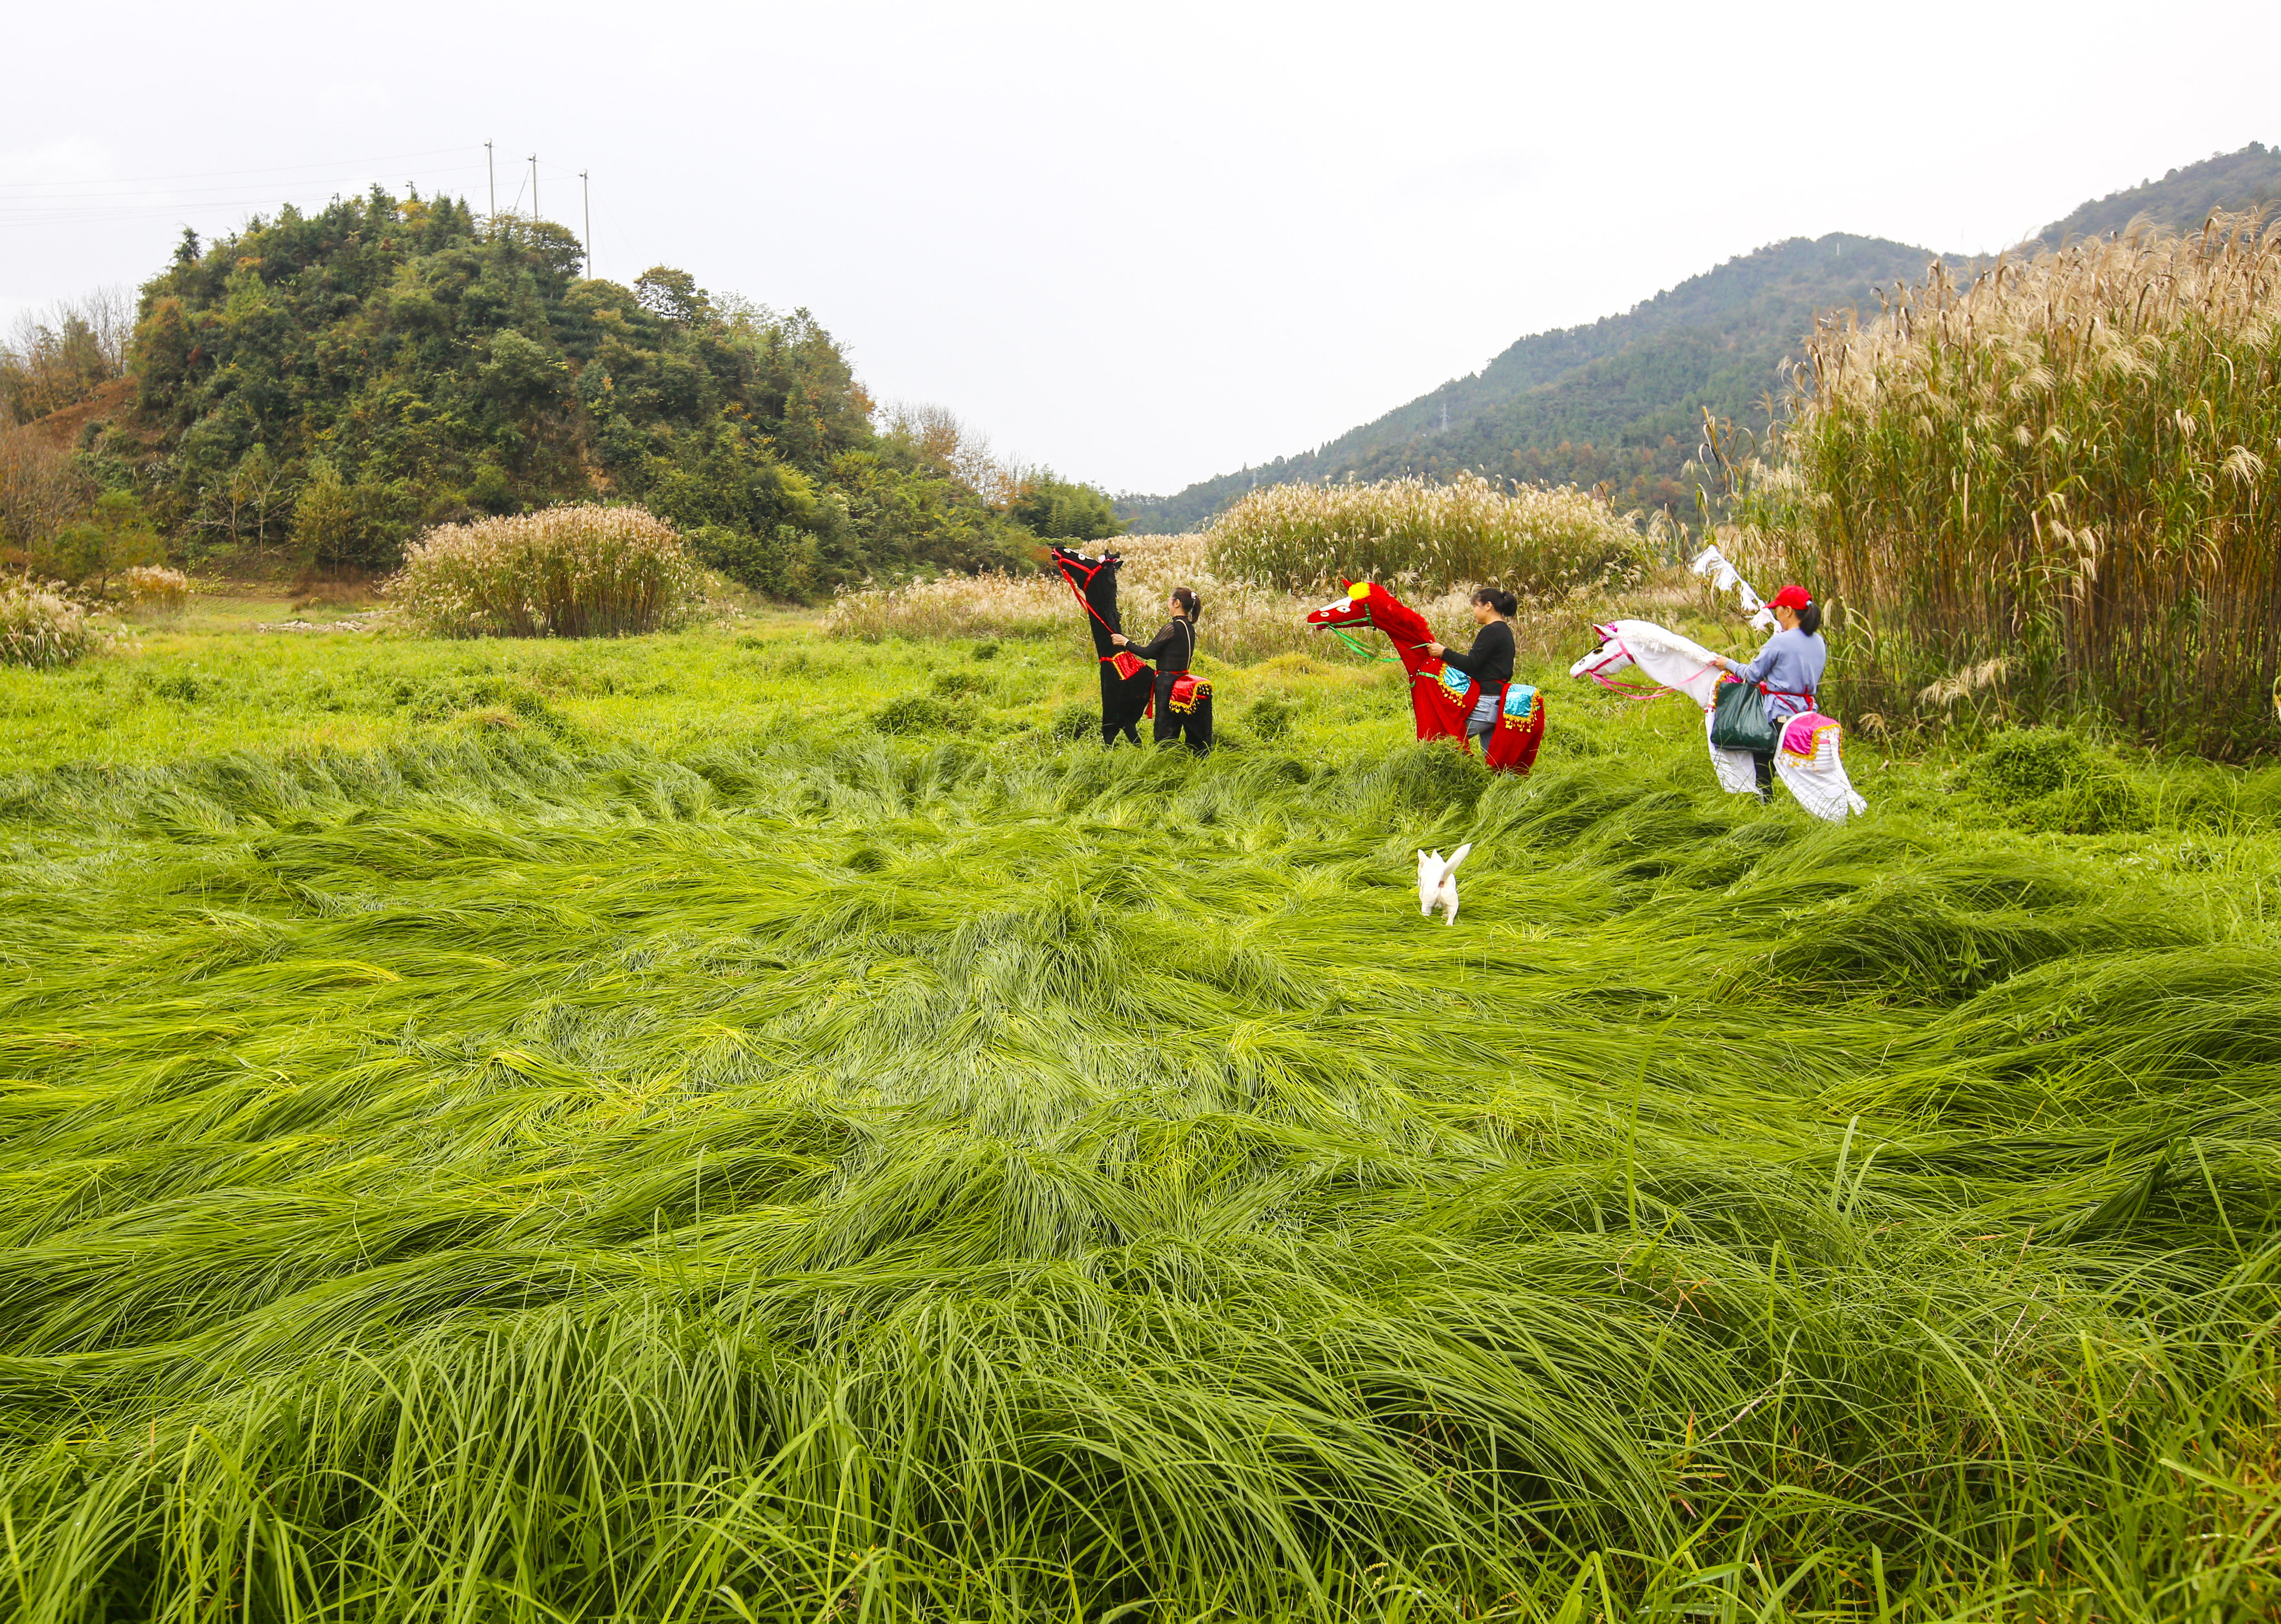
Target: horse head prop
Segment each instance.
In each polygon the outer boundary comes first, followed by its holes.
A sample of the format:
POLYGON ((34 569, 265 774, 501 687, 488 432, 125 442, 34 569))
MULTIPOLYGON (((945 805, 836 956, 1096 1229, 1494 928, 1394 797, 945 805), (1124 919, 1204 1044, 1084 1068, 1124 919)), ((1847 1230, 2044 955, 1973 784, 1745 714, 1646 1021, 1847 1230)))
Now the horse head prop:
MULTIPOLYGON (((1345 633, 1349 630, 1375 630, 1388 636, 1408 677, 1417 739, 1466 739, 1466 723, 1482 692, 1476 678, 1427 652, 1427 646, 1437 641, 1424 616, 1379 582, 1347 582, 1346 594, 1309 613, 1305 621, 1315 629, 1330 630, 1359 649, 1345 633)), ((1532 687, 1514 682, 1503 694, 1496 728, 1488 737, 1483 760, 1493 770, 1525 772, 1532 766, 1543 736, 1544 715, 1541 695, 1532 687)))
POLYGON ((1572 664, 1569 676, 1591 680, 1613 692, 1637 698, 1651 698, 1682 692, 1706 708, 1712 705, 1721 674, 1715 657, 1709 649, 1651 622, 1620 620, 1593 627, 1600 640, 1596 649, 1572 664), (1619 675, 1635 670, 1645 682, 1619 675))
POLYGON ((1123 560, 1112 552, 1094 559, 1062 545, 1049 548, 1051 560, 1086 611, 1100 670, 1103 745, 1113 744, 1120 734, 1136 745, 1140 742, 1136 723, 1148 712, 1153 694, 1153 677, 1148 667, 1136 657, 1116 647, 1110 634, 1123 631, 1117 598, 1117 579, 1123 560))

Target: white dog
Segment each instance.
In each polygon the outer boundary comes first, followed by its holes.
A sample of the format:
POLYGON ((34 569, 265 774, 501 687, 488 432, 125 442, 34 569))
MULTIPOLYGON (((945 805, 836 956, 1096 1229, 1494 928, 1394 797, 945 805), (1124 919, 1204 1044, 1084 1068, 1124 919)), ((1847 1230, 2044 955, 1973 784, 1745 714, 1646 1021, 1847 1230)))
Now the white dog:
POLYGON ((1419 850, 1419 890, 1422 915, 1429 916, 1437 906, 1444 910, 1445 924, 1453 924, 1460 902, 1454 872, 1473 847, 1467 842, 1445 859, 1438 850, 1430 854, 1419 850))

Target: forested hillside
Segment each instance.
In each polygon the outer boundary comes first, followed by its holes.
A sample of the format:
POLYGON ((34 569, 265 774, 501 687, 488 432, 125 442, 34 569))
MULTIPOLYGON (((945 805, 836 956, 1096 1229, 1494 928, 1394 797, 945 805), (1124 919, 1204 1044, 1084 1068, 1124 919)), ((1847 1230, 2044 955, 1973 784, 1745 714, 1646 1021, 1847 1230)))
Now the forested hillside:
MULTIPOLYGON (((1817 313, 1852 307, 1867 318, 1881 309, 1876 290, 1921 276, 1934 253, 1893 241, 1842 235, 1782 242, 1727 262, 1613 318, 1520 339, 1479 372, 1453 381, 1317 449, 1196 483, 1169 498, 1127 497, 1121 508, 1142 531, 1179 531, 1197 527, 1256 484, 1417 473, 1442 478, 1473 469, 1496 477, 1607 486, 1617 506, 1629 509, 1686 507, 1694 496, 1684 467, 1697 452, 1704 410, 1755 429, 1767 422, 1766 403, 1787 383, 1782 362, 1800 354, 1817 313)), ((2045 239, 2120 229, 2140 213, 2170 228, 2194 228, 2213 207, 2241 208, 2281 196, 2281 154, 2254 143, 2241 152, 2212 159, 2083 208, 2045 230, 2045 239)))
POLYGON ((1607 484, 1620 507, 1664 507, 1690 498, 1681 471, 1697 449, 1702 409, 1741 421, 1764 421, 1763 399, 1781 386, 1782 361, 1797 354, 1817 311, 1849 305, 1876 313, 1875 287, 1918 276, 1930 256, 1924 251, 1882 239, 1838 235, 1773 244, 1694 277, 1616 317, 1520 339, 1479 372, 1450 382, 1313 452, 1198 483, 1169 499, 1129 500, 1124 510, 1143 531, 1191 530, 1259 483, 1416 474, 1445 476, 1469 470, 1526 481, 1607 484))
POLYGON ((2161 181, 2148 182, 2085 204, 2037 234, 2037 241, 2056 247, 2073 238, 2120 233, 2142 214, 2160 228, 2182 232, 2194 230, 2215 211, 2242 212, 2268 207, 2281 200, 2281 151, 2253 142, 2243 150, 2169 171, 2161 181))
MULTIPOLYGON (((731 296, 711 297, 688 272, 656 267, 629 286, 581 276, 582 249, 571 232, 544 221, 477 219, 452 198, 395 197, 379 190, 305 217, 291 209, 206 245, 187 233, 171 267, 145 285, 128 361, 135 386, 117 410, 71 423, 76 471, 90 490, 131 494, 180 553, 277 559, 319 568, 385 568, 408 537, 436 522, 598 496, 637 499, 684 529, 707 561, 762 591, 800 598, 870 574, 924 567, 971 568, 1026 561, 1038 534, 1095 536, 1114 526, 1105 496, 1045 476, 978 481, 939 423, 881 429, 838 343, 805 309, 784 316, 731 296)), ((37 537, 9 537, 17 551, 36 550, 37 537)))

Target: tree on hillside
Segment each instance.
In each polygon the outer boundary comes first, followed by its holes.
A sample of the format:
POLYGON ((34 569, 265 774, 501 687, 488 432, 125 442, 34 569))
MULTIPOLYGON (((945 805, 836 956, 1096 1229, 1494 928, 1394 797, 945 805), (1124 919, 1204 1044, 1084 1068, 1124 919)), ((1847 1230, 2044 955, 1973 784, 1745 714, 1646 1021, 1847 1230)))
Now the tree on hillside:
POLYGON ((1009 515, 1040 537, 1055 540, 1095 540, 1125 533, 1126 523, 1117 515, 1115 502, 1107 492, 1091 486, 1062 480, 1047 468, 1025 481, 1009 507, 1009 515))
POLYGON ((785 317, 732 295, 712 296, 685 270, 653 266, 630 286, 580 276, 581 244, 562 227, 519 220, 479 220, 457 199, 396 198, 380 189, 306 216, 290 207, 209 244, 187 233, 170 266, 144 287, 134 342, 139 428, 163 449, 143 465, 138 492, 166 527, 215 547, 267 547, 286 527, 305 565, 330 568, 384 567, 407 536, 434 522, 598 498, 640 500, 690 532, 707 561, 763 590, 802 596, 876 573, 924 566, 969 569, 1019 561, 1031 538, 987 497, 905 437, 881 431, 837 341, 804 309, 785 317))
POLYGON ((0 422, 20 424, 87 399, 105 383, 124 375, 128 344, 133 323, 133 302, 120 288, 102 288, 81 300, 61 302, 48 312, 20 316, 7 343, 0 344, 0 422))

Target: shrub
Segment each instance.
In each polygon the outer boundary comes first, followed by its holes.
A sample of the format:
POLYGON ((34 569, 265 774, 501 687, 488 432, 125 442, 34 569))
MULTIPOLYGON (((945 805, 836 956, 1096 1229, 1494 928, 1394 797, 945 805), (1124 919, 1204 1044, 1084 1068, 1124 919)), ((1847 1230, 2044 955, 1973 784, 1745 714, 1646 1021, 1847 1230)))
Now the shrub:
POLYGON ((384 588, 404 622, 415 630, 437 636, 606 636, 650 632, 678 623, 701 602, 701 571, 684 551, 674 529, 641 508, 579 504, 526 514, 434 528, 407 549, 403 568, 384 588))
POLYGON ((960 731, 966 723, 966 714, 960 706, 932 693, 916 693, 892 700, 874 711, 869 720, 873 730, 885 735, 899 736, 960 731))
POLYGON ((2144 829, 2150 820, 2146 798, 2115 763, 2092 749, 2075 733, 2055 729, 2013 730, 1996 735, 1965 768, 1965 789, 2020 826, 2042 831, 2087 834, 2144 829))
POLYGON ((1787 463, 1748 498, 1743 514, 1767 537, 1790 577, 1808 582, 1835 604, 1848 646, 1842 675, 1855 704, 1886 713, 1951 695, 1965 677, 1996 669, 2002 711, 2028 719, 2102 712, 2150 739, 2233 756, 2270 746, 2270 677, 2281 657, 2281 235, 2224 215, 2187 238, 2137 233, 1999 266, 1965 287, 1938 266, 1870 327, 1825 326, 1810 344, 1787 463))
POLYGON ((180 570, 160 566, 133 566, 120 576, 119 587, 131 611, 148 616, 156 617, 177 615, 185 609, 190 592, 188 577, 180 570))
POLYGON ((1242 712, 1243 723, 1264 741, 1272 744, 1282 739, 1289 731, 1295 711, 1289 703, 1272 695, 1262 695, 1250 702, 1242 712))
POLYGON ((1543 596, 1589 584, 1628 582, 1642 576, 1651 561, 1645 537, 1599 499, 1574 488, 1504 487, 1477 475, 1443 483, 1411 477, 1368 483, 1275 485, 1253 491, 1215 520, 1209 533, 1210 565, 1215 575, 1269 584, 1287 591, 1329 589, 1347 577, 1378 579, 1435 593, 1464 583, 1493 583, 1523 595, 1543 596))
POLYGON ((48 669, 73 663, 107 640, 82 607, 55 590, 19 582, 0 585, 0 663, 48 669))

